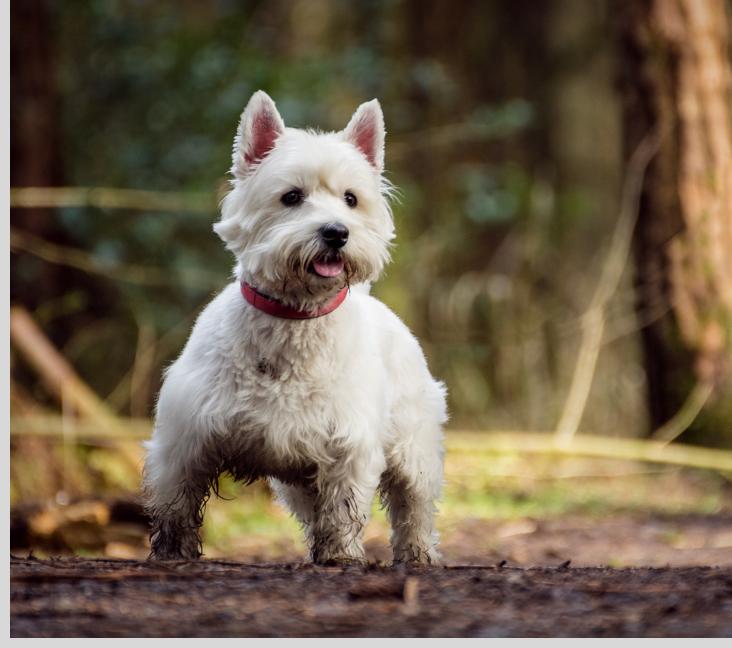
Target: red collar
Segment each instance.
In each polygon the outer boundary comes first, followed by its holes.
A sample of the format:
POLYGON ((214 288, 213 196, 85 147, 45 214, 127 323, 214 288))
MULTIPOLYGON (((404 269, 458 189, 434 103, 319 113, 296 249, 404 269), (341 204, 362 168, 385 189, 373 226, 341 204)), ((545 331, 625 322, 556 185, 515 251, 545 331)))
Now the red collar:
POLYGON ((335 296, 332 300, 317 310, 309 312, 295 309, 262 294, 245 281, 241 281, 241 292, 247 302, 257 309, 278 318, 302 320, 303 319, 311 319, 320 317, 330 313, 340 306, 345 299, 348 293, 348 287, 343 287, 335 296))

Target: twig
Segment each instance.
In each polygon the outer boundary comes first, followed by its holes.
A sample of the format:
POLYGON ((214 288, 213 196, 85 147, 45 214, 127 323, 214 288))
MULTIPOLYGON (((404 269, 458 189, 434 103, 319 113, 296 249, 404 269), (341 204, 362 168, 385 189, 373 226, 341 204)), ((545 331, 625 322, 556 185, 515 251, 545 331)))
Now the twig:
MULTIPOLYGON (((98 261, 93 255, 79 249, 55 244, 29 233, 10 227, 10 240, 11 250, 27 252, 47 262, 76 268, 85 272, 102 276, 119 281, 148 286, 169 286, 179 282, 170 272, 161 268, 131 264, 117 264, 106 266, 98 261)), ((182 274, 187 275, 185 281, 190 285, 211 289, 220 283, 221 277, 204 270, 192 269, 182 271, 182 274)))
MULTIPOLYGON (((180 338, 192 325, 194 319, 200 312, 204 305, 199 305, 159 338, 156 343, 147 346, 140 350, 141 361, 152 364, 156 357, 165 357, 180 344, 180 338)), ((130 392, 130 385, 134 368, 134 363, 105 400, 118 412, 122 409, 130 392)))
POLYGON ((638 214, 643 180, 647 166, 659 148, 661 138, 659 133, 655 132, 645 136, 630 159, 624 185, 620 213, 601 275, 590 305, 582 319, 582 338, 570 389, 555 431, 556 439, 562 443, 569 443, 576 433, 586 406, 595 371, 605 325, 605 310, 607 303, 616 291, 629 255, 633 232, 638 214))
POLYGON ((601 305, 586 312, 582 318, 582 339, 573 375, 571 386, 558 424, 555 433, 558 440, 564 443, 571 441, 579 426, 586 405, 593 380, 602 340, 605 324, 604 309, 601 305))
POLYGON ((129 387, 130 413, 133 417, 147 416, 147 398, 148 394, 145 388, 149 386, 156 344, 155 328, 149 320, 143 320, 138 323, 138 336, 134 360, 131 372, 129 387), (149 348, 151 352, 146 352, 149 348))
POLYGON ((683 404, 676 414, 655 431, 651 436, 653 439, 665 442, 666 444, 670 443, 677 438, 691 425, 703 408, 714 390, 714 385, 709 381, 698 381, 687 397, 683 404))
POLYGON ((403 608, 405 615, 411 616, 417 614, 419 611, 419 580, 413 576, 408 576, 405 580, 403 588, 403 608))
POLYGON ((216 210, 216 202, 213 194, 205 193, 188 193, 155 191, 100 187, 11 187, 10 192, 10 206, 14 208, 46 208, 91 207, 107 209, 125 209, 147 211, 204 213, 209 214, 216 210))

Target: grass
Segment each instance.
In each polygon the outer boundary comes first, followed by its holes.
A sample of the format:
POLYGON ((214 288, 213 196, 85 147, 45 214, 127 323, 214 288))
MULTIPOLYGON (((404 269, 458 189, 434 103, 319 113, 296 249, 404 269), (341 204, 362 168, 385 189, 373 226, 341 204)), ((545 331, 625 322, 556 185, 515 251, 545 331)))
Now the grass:
MULTIPOLYGON (((541 519, 573 514, 598 517, 621 512, 628 513, 673 515, 718 513, 726 508, 726 479, 710 472, 675 468, 651 468, 643 464, 592 459, 526 457, 504 454, 471 456, 460 454, 447 457, 444 494, 439 506, 438 525, 445 538, 461 521, 469 519, 516 520, 527 517, 541 519)), ((295 520, 273 500, 265 485, 260 483, 244 488, 225 478, 221 483, 221 495, 231 501, 212 499, 208 506, 204 532, 209 555, 234 555, 237 551, 256 552, 259 547, 263 555, 274 556, 304 551, 300 530, 295 520)), ((384 512, 375 500, 372 519, 364 537, 387 543, 389 528, 384 512)))
MULTIPOLYGON (((546 520, 582 527, 615 514, 670 518, 655 525, 663 530, 662 544, 674 546, 685 540, 676 537, 673 516, 732 513, 732 489, 727 478, 708 470, 663 466, 623 460, 487 451, 449 452, 446 461, 444 490, 436 522, 445 546, 489 556, 505 551, 505 538, 530 533, 546 520)), ((129 498, 139 492, 142 449, 135 443, 92 446, 64 447, 47 439, 23 438, 14 440, 11 465, 11 507, 25 503, 54 503, 63 510, 63 503, 79 498, 129 498)), ((212 498, 208 504, 203 531, 205 552, 208 557, 234 557, 261 562, 296 559, 306 553, 298 523, 274 501, 264 482, 245 487, 225 477, 219 482, 222 499, 212 498)), ((381 560, 388 555, 389 524, 377 501, 365 537, 370 553, 381 560)), ((139 527, 140 539, 128 541, 125 535, 109 555, 128 558, 123 551, 135 551, 143 558, 148 549, 142 546, 144 530, 139 527)), ((85 550, 82 541, 72 549, 79 555, 98 555, 101 549, 85 550)), ((603 559, 612 562, 614 553, 608 548, 603 559)), ((36 555, 43 556, 43 549, 38 548, 36 555)), ((629 560, 625 555, 617 564, 629 560)))

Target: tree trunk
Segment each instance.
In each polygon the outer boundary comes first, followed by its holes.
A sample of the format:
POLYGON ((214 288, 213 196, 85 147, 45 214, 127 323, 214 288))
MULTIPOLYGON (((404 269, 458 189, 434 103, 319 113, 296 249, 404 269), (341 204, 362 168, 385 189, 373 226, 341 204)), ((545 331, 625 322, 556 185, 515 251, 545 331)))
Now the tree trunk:
POLYGON ((661 426, 683 409, 699 409, 700 401, 693 405, 690 394, 704 394, 704 404, 683 438, 690 441, 721 444, 732 440, 732 131, 730 101, 729 21, 724 0, 619 0, 614 6, 620 51, 625 150, 627 160, 644 136, 656 128, 661 138, 660 149, 645 175, 635 239, 637 310, 644 346, 650 414, 654 428, 661 426))
MULTIPOLYGON (((53 186, 60 183, 62 176, 62 166, 58 125, 59 106, 54 75, 54 53, 52 47, 52 27, 48 4, 45 0, 27 0, 11 4, 11 186, 53 186)), ((11 255, 11 301, 20 301, 33 310, 47 295, 56 296, 63 292, 66 272, 50 264, 27 263, 15 255, 11 255)), ((11 209, 11 224, 40 237, 62 239, 51 210, 44 208, 11 209)))

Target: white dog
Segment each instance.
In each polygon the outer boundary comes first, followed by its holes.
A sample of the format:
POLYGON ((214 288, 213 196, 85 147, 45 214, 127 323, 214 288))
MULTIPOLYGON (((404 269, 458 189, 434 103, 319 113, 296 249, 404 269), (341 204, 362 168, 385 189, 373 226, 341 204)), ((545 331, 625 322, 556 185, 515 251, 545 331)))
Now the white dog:
POLYGON ((323 133, 286 128, 272 100, 261 90, 253 95, 243 113, 234 143, 231 190, 222 202, 222 218, 213 228, 236 257, 235 281, 223 290, 201 314, 181 355, 166 372, 144 472, 146 504, 153 520, 151 557, 158 559, 189 559, 201 556, 199 533, 206 501, 221 472, 248 482, 264 477, 303 526, 313 562, 363 562, 362 535, 377 488, 390 516, 394 562, 435 563, 439 558, 433 517, 443 478, 442 424, 446 421, 445 388, 432 378, 419 344, 406 327, 387 307, 369 295, 369 284, 382 272, 394 234, 387 182, 382 178, 385 134, 380 104, 375 100, 361 105, 343 132, 323 133))

